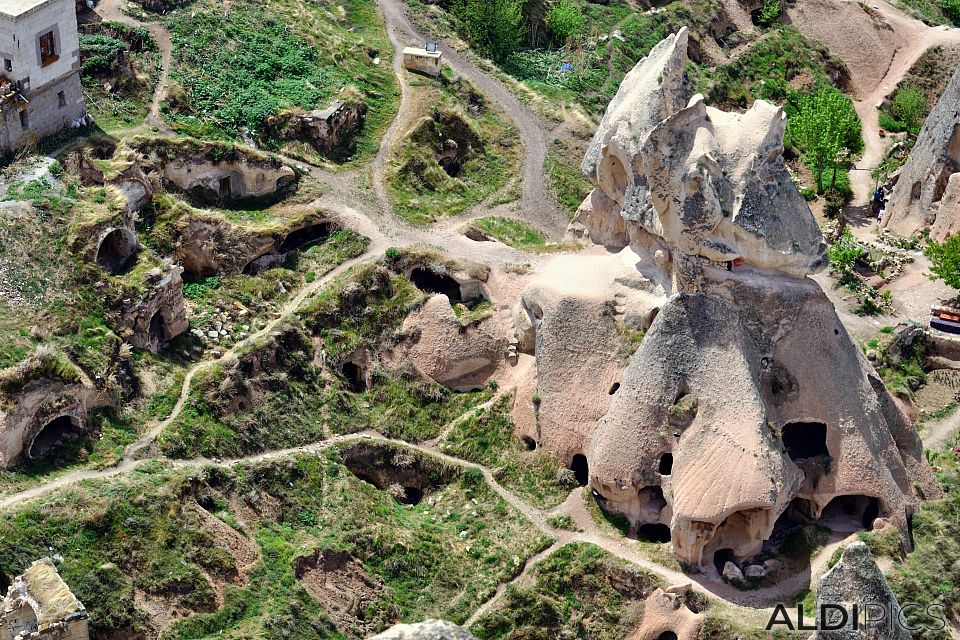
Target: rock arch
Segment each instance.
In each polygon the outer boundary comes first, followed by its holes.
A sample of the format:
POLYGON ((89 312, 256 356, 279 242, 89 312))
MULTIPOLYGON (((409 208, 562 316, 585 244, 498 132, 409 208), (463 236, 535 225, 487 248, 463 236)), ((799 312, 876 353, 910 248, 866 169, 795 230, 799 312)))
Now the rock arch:
POLYGON ((82 434, 82 423, 78 418, 68 415, 59 415, 48 421, 36 434, 31 440, 26 456, 31 460, 38 460, 46 457, 62 445, 64 440, 74 438, 82 434))
POLYGON ((115 228, 108 231, 101 239, 97 248, 95 260, 105 271, 114 275, 122 273, 128 269, 138 249, 138 242, 136 236, 131 230, 124 228, 115 228))
POLYGON ((437 273, 427 268, 417 267, 411 271, 410 278, 411 282, 419 289, 424 292, 430 294, 443 294, 447 296, 451 304, 462 302, 463 298, 460 284, 457 280, 450 276, 445 274, 437 273))

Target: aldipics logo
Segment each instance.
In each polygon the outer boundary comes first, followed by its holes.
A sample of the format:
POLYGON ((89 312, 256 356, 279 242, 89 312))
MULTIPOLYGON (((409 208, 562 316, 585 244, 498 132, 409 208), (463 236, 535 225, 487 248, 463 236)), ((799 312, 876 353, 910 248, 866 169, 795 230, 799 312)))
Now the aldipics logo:
POLYGON ((788 605, 777 604, 766 626, 767 632, 779 628, 794 631, 889 630, 901 629, 911 632, 926 630, 940 631, 946 628, 946 619, 945 608, 939 604, 924 605, 917 603, 907 603, 901 606, 892 606, 886 603, 866 603, 820 603, 818 611, 805 612, 802 603, 796 606, 795 616, 788 605))

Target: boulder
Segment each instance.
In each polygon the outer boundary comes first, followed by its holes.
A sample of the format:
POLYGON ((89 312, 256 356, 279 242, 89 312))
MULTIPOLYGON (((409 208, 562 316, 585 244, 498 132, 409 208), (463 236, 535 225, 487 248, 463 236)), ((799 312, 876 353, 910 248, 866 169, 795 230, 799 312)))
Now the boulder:
POLYGON ((744 575, 738 566, 732 562, 728 561, 723 566, 722 575, 724 579, 732 582, 741 581, 744 579, 744 575))
POLYGON ((960 230, 960 107, 960 69, 957 69, 938 102, 928 116, 906 163, 901 167, 897 181, 889 198, 882 226, 903 237, 909 237, 928 229, 933 240, 940 241, 960 230))
POLYGON ((822 620, 822 605, 840 605, 849 614, 855 604, 861 612, 873 611, 869 616, 874 622, 861 621, 858 629, 853 628, 852 622, 838 630, 819 630, 811 636, 809 640, 911 640, 911 634, 898 623, 900 606, 884 576, 864 543, 857 540, 844 550, 840 560, 834 567, 820 578, 817 588, 818 627, 837 625, 837 619, 833 618, 829 609, 827 620, 822 620), (886 613, 880 620, 877 611, 882 606, 886 613))

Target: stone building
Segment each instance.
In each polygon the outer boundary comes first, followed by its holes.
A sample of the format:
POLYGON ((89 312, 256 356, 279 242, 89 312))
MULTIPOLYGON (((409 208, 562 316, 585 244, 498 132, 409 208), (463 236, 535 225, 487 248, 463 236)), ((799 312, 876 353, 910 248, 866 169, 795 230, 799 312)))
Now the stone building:
POLYGON ((31 143, 80 121, 86 114, 80 79, 79 43, 74 3, 70 0, 0 0, 0 136, 0 152, 8 152, 22 145, 31 143))
POLYGON ((0 611, 0 640, 89 640, 87 611, 62 579, 50 558, 44 558, 33 563, 23 574, 15 579, 3 599, 0 611))
POLYGON ((404 67, 408 70, 423 73, 434 76, 439 76, 441 72, 441 65, 442 53, 438 50, 429 51, 427 49, 415 47, 406 47, 403 51, 403 61, 404 67))

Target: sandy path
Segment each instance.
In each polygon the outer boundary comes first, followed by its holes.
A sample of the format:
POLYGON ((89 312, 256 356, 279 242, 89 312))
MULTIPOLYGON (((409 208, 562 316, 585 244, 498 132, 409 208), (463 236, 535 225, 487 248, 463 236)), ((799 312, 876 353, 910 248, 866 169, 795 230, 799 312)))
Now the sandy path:
MULTIPOLYGON (((883 140, 879 134, 878 107, 889 93, 894 90, 915 62, 930 48, 937 45, 960 44, 960 29, 949 29, 942 27, 931 27, 902 13, 883 0, 871 0, 866 4, 903 37, 905 45, 897 49, 882 81, 871 89, 861 88, 864 97, 853 104, 861 120, 864 145, 863 155, 850 173, 850 180, 854 195, 852 206, 868 205, 875 184, 869 173, 883 159, 884 147, 883 140)), ((858 227, 861 233, 867 231, 862 227, 858 227)))
POLYGON ((156 22, 145 23, 125 14, 122 9, 127 5, 127 0, 102 0, 94 7, 94 12, 106 21, 120 22, 147 29, 157 44, 161 55, 161 67, 159 76, 153 92, 148 117, 140 128, 146 125, 152 125, 158 128, 163 133, 173 133, 172 129, 163 120, 160 116, 160 105, 166 97, 169 86, 169 70, 171 65, 172 51, 172 43, 170 33, 162 23, 156 22))
MULTIPOLYGON (((519 206, 521 213, 520 217, 554 238, 560 237, 567 226, 567 218, 556 204, 543 179, 543 170, 549 136, 539 117, 521 103, 517 97, 498 80, 481 71, 469 59, 458 52, 451 42, 440 39, 439 42, 444 61, 458 74, 473 84, 505 113, 518 129, 524 152, 521 168, 522 194, 519 206)), ((388 33, 396 49, 393 59, 393 65, 400 83, 403 97, 400 109, 393 123, 373 165, 374 182, 378 197, 388 211, 384 171, 388 150, 409 110, 408 99, 409 91, 402 66, 402 47, 421 44, 429 39, 407 19, 403 0, 378 0, 385 17, 388 33)), ((455 221, 464 222, 458 216, 455 221)))

